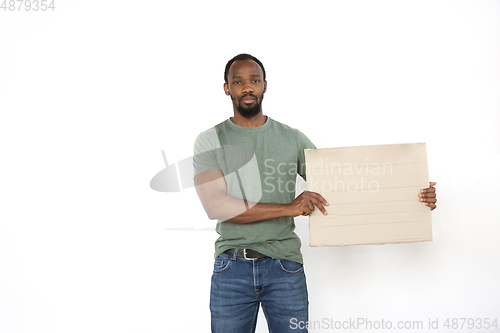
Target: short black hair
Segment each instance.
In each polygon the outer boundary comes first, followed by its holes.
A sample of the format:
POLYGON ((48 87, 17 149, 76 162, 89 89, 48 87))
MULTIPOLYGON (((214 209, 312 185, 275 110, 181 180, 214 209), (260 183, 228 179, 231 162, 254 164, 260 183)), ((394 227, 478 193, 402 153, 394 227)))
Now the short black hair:
POLYGON ((224 79, 227 84, 228 82, 228 77, 227 77, 229 70, 230 67, 235 61, 240 60, 252 60, 256 62, 261 68, 263 72, 263 79, 266 80, 266 73, 263 65, 260 60, 259 60, 255 57, 249 54, 243 53, 238 55, 237 55, 227 62, 224 73, 224 79))

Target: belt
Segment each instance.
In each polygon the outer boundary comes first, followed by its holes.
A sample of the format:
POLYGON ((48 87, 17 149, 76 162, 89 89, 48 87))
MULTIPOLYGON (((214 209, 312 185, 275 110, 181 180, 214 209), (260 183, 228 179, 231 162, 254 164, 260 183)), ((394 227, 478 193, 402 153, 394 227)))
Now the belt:
MULTIPOLYGON (((238 249, 237 257, 242 257, 248 260, 253 260, 258 259, 269 258, 269 256, 267 256, 256 251, 249 249, 238 249)), ((235 249, 229 249, 225 251, 223 252, 229 256, 233 256, 234 254, 235 249)))

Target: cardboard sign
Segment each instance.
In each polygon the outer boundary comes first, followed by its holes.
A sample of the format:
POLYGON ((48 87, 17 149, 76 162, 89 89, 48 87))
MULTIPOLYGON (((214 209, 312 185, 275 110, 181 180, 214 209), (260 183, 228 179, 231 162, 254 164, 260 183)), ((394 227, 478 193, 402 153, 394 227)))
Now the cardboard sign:
POLYGON ((419 200, 418 195, 421 189, 429 187, 427 156, 425 143, 414 144, 400 144, 305 150, 307 189, 320 194, 328 201, 329 205, 325 207, 329 215, 323 215, 317 208, 309 215, 310 246, 337 246, 432 241, 431 209, 419 200))

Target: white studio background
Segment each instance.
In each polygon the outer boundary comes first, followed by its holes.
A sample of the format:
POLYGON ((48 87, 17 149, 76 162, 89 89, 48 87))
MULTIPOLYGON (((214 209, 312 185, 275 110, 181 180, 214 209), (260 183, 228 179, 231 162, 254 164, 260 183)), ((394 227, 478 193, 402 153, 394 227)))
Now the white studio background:
MULTIPOLYGON (((0 10, 0 138, 1 142, 0 277, 0 332, 13 333, 109 333, 206 332, 210 331, 209 292, 213 262, 214 222, 207 219, 193 188, 177 193, 159 193, 149 188, 150 179, 165 166, 161 150, 165 150, 169 164, 190 156, 196 135, 233 115, 230 100, 222 91, 224 65, 237 53, 251 53, 263 61, 269 77, 263 113, 304 132, 319 148, 394 143, 427 142, 430 178, 438 183, 438 209, 433 212, 434 242, 395 245, 312 248, 308 246, 307 217, 297 218, 297 232, 302 239, 310 302, 310 319, 412 321, 422 320, 427 331, 429 318, 442 324, 446 318, 500 318, 499 256, 500 208, 500 1, 146 1, 78 1, 55 0, 55 11, 0 10)), ((267 332, 264 317, 259 317, 257 332, 267 332)), ((310 332, 328 331, 317 327, 310 332)))

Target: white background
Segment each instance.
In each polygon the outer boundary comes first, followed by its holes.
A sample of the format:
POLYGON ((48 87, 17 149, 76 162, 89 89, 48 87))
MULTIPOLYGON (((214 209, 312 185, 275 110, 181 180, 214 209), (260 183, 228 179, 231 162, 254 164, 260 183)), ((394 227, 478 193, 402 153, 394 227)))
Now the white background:
MULTIPOLYGON (((500 212, 500 1, 147 1, 55 1, 55 11, 0 11, 0 169, 0 332, 120 333, 203 332, 210 331, 209 292, 213 264, 214 222, 207 219, 193 188, 180 193, 163 193, 150 190, 149 180, 165 166, 161 152, 165 150, 169 164, 190 156, 196 134, 232 116, 231 101, 222 91, 224 65, 234 55, 247 51, 262 60, 268 73, 268 90, 263 104, 264 113, 305 133, 319 148, 394 143, 427 142, 430 178, 438 183, 438 209, 432 213, 434 242, 394 245, 317 248, 308 247, 307 217, 296 218, 297 232, 301 238, 309 289, 311 321, 365 318, 372 321, 422 321, 427 330, 429 320, 439 319, 440 329, 446 318, 500 318, 499 256, 500 212)), ((264 317, 259 317, 257 332, 267 332, 264 317)))

